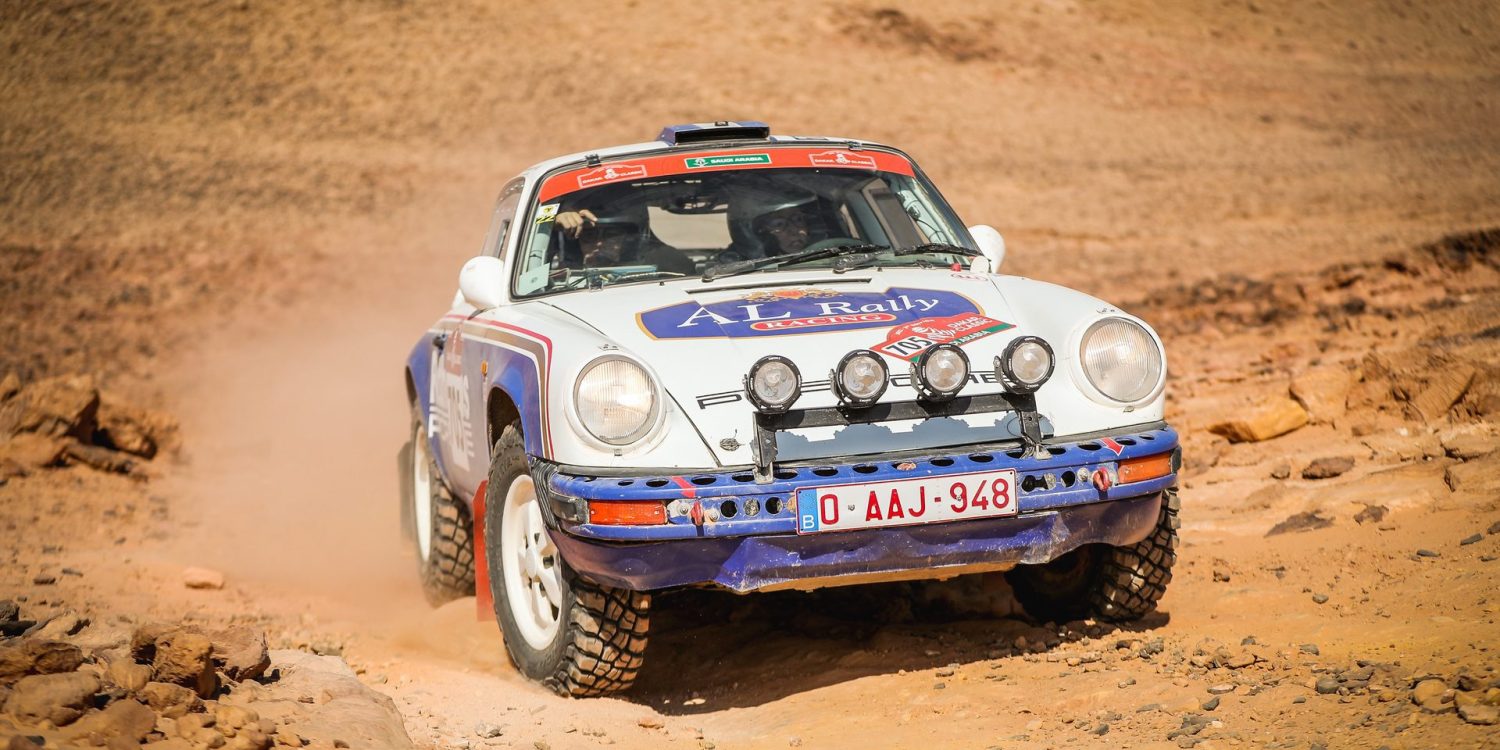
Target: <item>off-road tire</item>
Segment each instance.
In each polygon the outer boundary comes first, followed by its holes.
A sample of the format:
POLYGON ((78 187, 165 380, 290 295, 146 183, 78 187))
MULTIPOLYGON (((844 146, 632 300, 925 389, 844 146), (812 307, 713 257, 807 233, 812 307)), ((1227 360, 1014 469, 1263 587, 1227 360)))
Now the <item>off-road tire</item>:
MULTIPOLYGON (((473 595, 475 591, 474 552, 471 517, 468 507, 452 495, 440 477, 435 462, 429 461, 430 527, 430 544, 428 557, 423 560, 415 535, 421 532, 413 519, 410 529, 415 546, 419 577, 424 597, 430 605, 436 607, 459 598, 473 595)), ((426 452, 419 449, 420 441, 426 440, 425 425, 419 413, 414 412, 410 443, 401 455, 407 461, 425 460, 426 452)), ((410 500, 416 492, 415 486, 407 486, 402 495, 410 500)), ((405 475, 407 483, 413 475, 409 463, 405 475)), ((416 514, 412 504, 408 513, 416 514)))
POLYGON ((485 507, 485 549, 495 614, 501 628, 508 656, 522 673, 562 696, 587 697, 610 695, 630 688, 644 661, 644 651, 648 642, 650 594, 602 585, 581 576, 569 568, 559 552, 555 563, 561 567, 562 593, 559 628, 549 647, 537 650, 520 635, 506 594, 501 540, 504 506, 511 482, 529 470, 519 424, 505 426, 492 454, 485 507))
POLYGON ((1155 528, 1144 540, 1128 546, 1088 545, 1074 550, 1047 564, 1019 566, 1005 575, 1017 598, 1029 615, 1037 620, 1059 622, 1092 617, 1100 620, 1118 622, 1139 619, 1154 610, 1172 577, 1179 526, 1180 499, 1175 488, 1162 491, 1160 510, 1155 528))

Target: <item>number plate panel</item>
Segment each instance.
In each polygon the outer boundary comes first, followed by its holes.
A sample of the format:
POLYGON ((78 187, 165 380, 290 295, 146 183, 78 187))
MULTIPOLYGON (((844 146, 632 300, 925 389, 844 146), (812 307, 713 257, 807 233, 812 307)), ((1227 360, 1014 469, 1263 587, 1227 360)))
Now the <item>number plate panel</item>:
POLYGON ((798 534, 807 534, 860 529, 911 525, 1016 515, 1019 511, 1016 496, 1016 470, 1007 469, 992 471, 865 483, 855 483, 802 489, 797 492, 798 534))

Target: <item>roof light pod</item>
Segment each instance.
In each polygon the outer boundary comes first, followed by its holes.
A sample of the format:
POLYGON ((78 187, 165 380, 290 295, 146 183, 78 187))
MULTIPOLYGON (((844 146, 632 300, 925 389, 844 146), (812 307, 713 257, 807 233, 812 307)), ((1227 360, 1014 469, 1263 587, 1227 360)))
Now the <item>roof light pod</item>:
POLYGON ((832 389, 839 400, 841 406, 853 408, 866 408, 877 402, 886 389, 889 378, 889 369, 879 354, 867 349, 858 349, 850 352, 843 357, 830 375, 832 389))
POLYGON ((759 411, 766 413, 783 413, 799 398, 801 384, 800 373, 794 364, 788 359, 779 355, 768 355, 755 362, 744 380, 746 395, 759 411))
POLYGON ((940 402, 952 399, 968 383, 970 372, 970 363, 962 348, 950 343, 944 343, 930 347, 921 354, 912 365, 912 381, 919 393, 920 398, 927 401, 940 402))
POLYGON ((995 361, 996 374, 1005 390, 1010 393, 1021 394, 1034 392, 1049 379, 1055 369, 1055 360, 1052 349, 1045 340, 1035 336, 1022 336, 1013 340, 995 361))

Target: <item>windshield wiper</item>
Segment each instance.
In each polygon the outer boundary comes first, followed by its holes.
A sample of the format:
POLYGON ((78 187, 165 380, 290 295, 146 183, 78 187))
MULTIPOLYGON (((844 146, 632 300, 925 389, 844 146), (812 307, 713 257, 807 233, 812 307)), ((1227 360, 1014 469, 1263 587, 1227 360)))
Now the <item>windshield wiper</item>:
POLYGON ((865 244, 850 244, 807 250, 796 253, 736 261, 711 266, 704 271, 702 279, 707 282, 720 278, 748 273, 769 268, 806 262, 832 257, 876 250, 889 250, 888 246, 865 244))
POLYGON ((983 253, 970 248, 944 243, 927 243, 924 244, 896 249, 893 254, 897 256, 920 254, 956 254, 968 257, 980 257, 983 253))

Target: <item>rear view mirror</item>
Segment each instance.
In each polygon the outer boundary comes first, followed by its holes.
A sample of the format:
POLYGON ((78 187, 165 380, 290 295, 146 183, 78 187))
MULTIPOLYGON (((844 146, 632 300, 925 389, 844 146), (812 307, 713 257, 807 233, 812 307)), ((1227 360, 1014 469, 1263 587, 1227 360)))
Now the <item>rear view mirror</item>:
POLYGON ((504 283, 502 262, 498 257, 480 256, 471 259, 465 263, 460 273, 459 288, 464 301, 478 309, 483 310, 499 306, 504 300, 504 283))
POLYGON ((988 268, 978 268, 981 262, 977 258, 973 270, 993 273, 997 272, 1003 261, 1006 251, 1005 241, 999 231, 989 225, 977 225, 968 228, 970 233, 988 264, 988 268))

